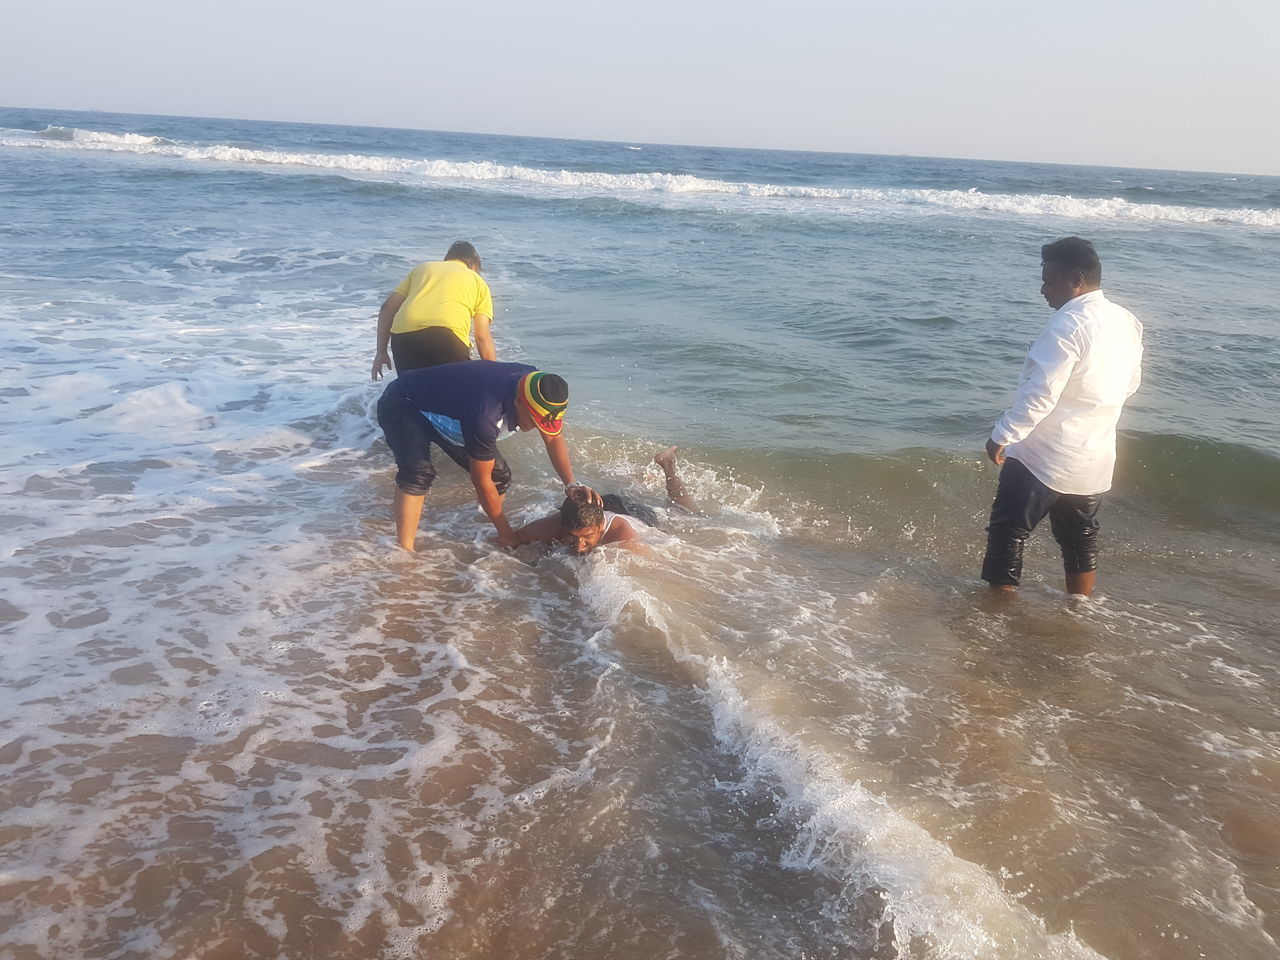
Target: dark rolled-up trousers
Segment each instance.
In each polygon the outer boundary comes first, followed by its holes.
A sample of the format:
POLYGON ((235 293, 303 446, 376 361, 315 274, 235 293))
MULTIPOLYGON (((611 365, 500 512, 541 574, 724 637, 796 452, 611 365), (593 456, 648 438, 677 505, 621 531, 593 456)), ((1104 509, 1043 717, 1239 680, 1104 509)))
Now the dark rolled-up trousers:
MULTIPOLYGON (((377 404, 377 417, 387 443, 393 453, 398 467, 396 481, 399 490, 410 496, 424 496, 436 478, 436 470, 430 458, 430 445, 435 443, 463 470, 470 471, 470 459, 465 448, 446 439, 410 399, 396 379, 388 384, 377 404)), ((492 478, 498 494, 505 494, 511 482, 511 469, 500 454, 496 457, 492 478)))
POLYGON ((1097 534, 1099 527, 1096 517, 1101 501, 1101 495, 1071 495, 1058 493, 1041 482, 1018 460, 1007 457, 1002 468, 987 530, 988 541, 982 569, 982 579, 993 585, 1018 585, 1021 577, 1024 544, 1031 532, 1046 515, 1050 517, 1053 534, 1061 550, 1065 572, 1069 574, 1090 572, 1097 569, 1097 534))

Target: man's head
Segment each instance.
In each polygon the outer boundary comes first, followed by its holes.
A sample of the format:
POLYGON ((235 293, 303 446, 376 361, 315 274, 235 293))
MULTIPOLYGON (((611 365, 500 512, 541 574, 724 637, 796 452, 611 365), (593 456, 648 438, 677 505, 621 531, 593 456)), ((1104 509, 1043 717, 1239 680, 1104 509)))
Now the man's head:
POLYGON ((481 273, 481 259, 475 247, 470 242, 461 240, 453 243, 449 248, 444 257, 445 261, 455 260, 463 263, 477 273, 481 273))
POLYGON ((516 388, 516 406, 520 429, 525 431, 536 428, 548 437, 560 436, 563 425, 563 418, 567 409, 569 394, 567 383, 559 376, 539 371, 535 371, 520 378, 516 388))
POLYGON ((570 491, 560 509, 560 517, 562 530, 559 539, 576 555, 584 555, 598 545, 604 533, 604 511, 601 505, 590 500, 586 490, 577 488, 570 491))
POLYGON ((1092 243, 1079 237, 1065 237, 1042 246, 1042 295, 1055 311, 1071 300, 1086 293, 1100 289, 1102 274, 1100 260, 1092 243))

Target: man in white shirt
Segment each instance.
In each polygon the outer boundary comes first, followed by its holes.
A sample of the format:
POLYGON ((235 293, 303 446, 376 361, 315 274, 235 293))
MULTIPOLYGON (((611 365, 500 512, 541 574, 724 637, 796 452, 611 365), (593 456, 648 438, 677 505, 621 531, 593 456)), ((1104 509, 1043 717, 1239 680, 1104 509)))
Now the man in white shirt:
POLYGON ((991 514, 982 577, 994 589, 1012 591, 1020 582, 1023 547, 1033 528, 1048 514, 1063 557, 1068 594, 1091 595, 1096 581, 1096 516, 1102 494, 1111 488, 1115 456, 1116 427, 1124 402, 1139 388, 1142 351, 1142 326, 1130 312, 1106 299, 1101 289, 1101 263, 1091 242, 1068 236, 1042 247, 1042 295, 1055 311, 1044 331, 1028 351, 1016 400, 996 425, 985 447, 990 460, 1002 468, 991 514))

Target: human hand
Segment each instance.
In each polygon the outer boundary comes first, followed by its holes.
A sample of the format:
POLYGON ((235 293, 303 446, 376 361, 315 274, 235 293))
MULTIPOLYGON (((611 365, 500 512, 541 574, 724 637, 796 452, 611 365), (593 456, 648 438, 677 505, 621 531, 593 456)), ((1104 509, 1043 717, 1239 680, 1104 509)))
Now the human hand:
POLYGON ((371 380, 377 380, 381 378, 383 368, 390 369, 392 368, 391 360, 386 351, 379 351, 375 356, 372 367, 371 376, 371 380))
POLYGON ((518 534, 512 528, 508 527, 498 531, 498 541, 500 548, 509 549, 520 546, 522 541, 518 534))
POLYGON ((997 466, 1002 466, 1005 461, 1005 445, 995 443, 991 438, 986 441, 986 453, 990 460, 997 466))
POLYGON ((565 494, 572 499, 577 500, 583 500, 603 507, 603 497, 593 489, 586 485, 581 483, 571 483, 565 485, 565 494))

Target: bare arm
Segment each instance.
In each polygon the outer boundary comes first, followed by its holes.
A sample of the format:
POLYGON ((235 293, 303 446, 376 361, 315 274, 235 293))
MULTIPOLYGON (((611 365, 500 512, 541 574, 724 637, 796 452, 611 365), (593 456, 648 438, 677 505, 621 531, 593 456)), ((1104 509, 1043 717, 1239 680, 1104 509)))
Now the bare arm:
POLYGON ((384 368, 391 369, 391 362, 388 350, 392 325, 396 314, 405 300, 405 296, 397 292, 393 292, 386 299, 379 310, 377 326, 377 345, 372 368, 371 379, 375 380, 380 379, 384 368))
POLYGON ((541 434, 552 467, 565 485, 571 485, 575 483, 567 442, 563 434, 552 437, 541 434))
POLYGON ((550 515, 527 524, 515 531, 515 535, 519 540, 520 544, 547 543, 557 540, 561 533, 562 527, 559 515, 550 515))
POLYGON ((505 516, 503 508, 503 497, 497 490, 492 478, 495 460, 479 460, 472 458, 470 462, 470 475, 477 494, 477 501, 497 529, 499 544, 503 547, 517 546, 521 542, 505 516))
POLYGON ((492 361, 496 360, 496 348, 491 333, 491 318, 483 314, 477 314, 473 317, 474 339, 481 359, 492 361))
POLYGON ((566 486, 579 486, 586 490, 588 500, 601 505, 603 501, 599 493, 584 484, 580 484, 575 481, 567 444, 564 434, 553 437, 541 435, 550 461, 557 474, 566 486))

